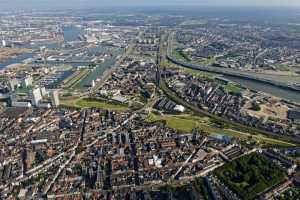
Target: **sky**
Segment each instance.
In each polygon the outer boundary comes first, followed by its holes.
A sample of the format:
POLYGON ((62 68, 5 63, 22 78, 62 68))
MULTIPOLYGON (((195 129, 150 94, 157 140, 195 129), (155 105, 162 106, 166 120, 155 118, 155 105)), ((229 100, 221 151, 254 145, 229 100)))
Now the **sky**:
POLYGON ((137 7, 142 6, 153 6, 172 5, 176 6, 180 5, 184 5, 188 6, 190 5, 194 5, 217 6, 272 6, 287 6, 291 7, 300 6, 300 0, 0 0, 0 8, 3 9, 31 9, 66 8, 92 8, 96 7, 98 8, 110 6, 133 6, 137 7))

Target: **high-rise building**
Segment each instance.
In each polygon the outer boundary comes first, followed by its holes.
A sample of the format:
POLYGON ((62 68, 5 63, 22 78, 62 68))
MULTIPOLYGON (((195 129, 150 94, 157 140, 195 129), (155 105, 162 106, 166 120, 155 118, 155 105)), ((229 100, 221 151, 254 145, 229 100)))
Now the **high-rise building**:
POLYGON ((22 85, 23 87, 27 87, 32 86, 33 82, 33 80, 31 76, 29 76, 25 77, 22 81, 22 85))
POLYGON ((52 91, 51 95, 51 99, 52 107, 58 107, 59 105, 59 95, 58 90, 53 90, 55 91, 52 91))
POLYGON ((32 90, 32 95, 31 93, 32 97, 32 104, 35 106, 37 106, 42 99, 41 91, 40 88, 36 88, 32 90))
POLYGON ((91 85, 92 88, 96 86, 94 85, 96 85, 94 80, 92 80, 91 85))
POLYGON ((2 41, 2 47, 13 47, 13 43, 11 41, 3 40, 2 41))
POLYGON ((5 47, 6 47, 6 41, 4 40, 2 40, 2 46, 5 47))
POLYGON ((15 89, 18 84, 18 80, 16 79, 11 79, 9 82, 9 89, 11 92, 15 91, 15 89))
POLYGON ((48 95, 45 87, 42 87, 40 88, 42 97, 44 97, 48 95))

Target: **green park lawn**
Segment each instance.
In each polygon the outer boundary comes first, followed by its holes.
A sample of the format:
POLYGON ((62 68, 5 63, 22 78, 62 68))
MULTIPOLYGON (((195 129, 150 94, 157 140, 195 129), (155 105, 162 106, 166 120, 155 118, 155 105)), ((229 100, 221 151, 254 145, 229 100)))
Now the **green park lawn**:
POLYGON ((225 88, 228 92, 239 93, 241 90, 242 89, 234 84, 229 83, 229 84, 226 85, 225 88))
POLYGON ((283 141, 276 139, 271 138, 260 134, 255 135, 248 133, 234 130, 225 128, 227 127, 221 128, 217 127, 208 117, 201 117, 189 115, 161 115, 161 116, 150 113, 146 121, 147 122, 151 123, 164 122, 167 127, 171 128, 183 133, 191 133, 193 129, 198 129, 202 130, 208 134, 212 135, 219 134, 223 134, 232 137, 247 141, 251 136, 251 139, 259 143, 278 146, 287 147, 295 146, 294 144, 283 141))
POLYGON ((78 108, 95 108, 111 110, 116 111, 127 111, 128 109, 127 105, 119 104, 111 102, 102 101, 94 99, 87 99, 73 98, 75 99, 67 98, 69 99, 61 100, 61 102, 62 106, 78 108))

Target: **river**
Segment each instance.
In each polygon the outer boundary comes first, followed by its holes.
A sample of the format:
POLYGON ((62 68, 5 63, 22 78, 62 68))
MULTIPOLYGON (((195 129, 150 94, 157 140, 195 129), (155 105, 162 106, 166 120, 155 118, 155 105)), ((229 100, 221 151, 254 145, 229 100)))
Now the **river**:
POLYGON ((29 58, 32 58, 33 57, 33 53, 24 53, 20 55, 19 55, 14 58, 12 58, 0 63, 0 69, 2 69, 12 64, 21 63, 25 60, 29 58))
POLYGON ((82 34, 82 30, 79 28, 75 26, 66 26, 64 27, 63 28, 63 33, 65 42, 77 41, 79 40, 79 36, 82 34))
POLYGON ((263 83, 258 82, 256 81, 248 80, 236 77, 228 76, 229 75, 224 75, 223 77, 239 84, 249 89, 257 91, 261 91, 275 96, 280 98, 284 99, 298 103, 300 103, 300 93, 298 92, 280 88, 278 87, 263 83))

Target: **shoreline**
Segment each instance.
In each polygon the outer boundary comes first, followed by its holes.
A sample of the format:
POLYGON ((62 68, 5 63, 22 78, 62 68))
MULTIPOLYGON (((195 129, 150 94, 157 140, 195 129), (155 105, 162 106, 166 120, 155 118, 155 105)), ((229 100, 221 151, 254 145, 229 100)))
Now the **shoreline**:
MULTIPOLYGON (((229 76, 239 78, 244 80, 255 81, 255 82, 265 84, 282 89, 284 89, 294 92, 300 93, 300 88, 297 88, 289 85, 285 85, 280 83, 269 80, 261 79, 262 78, 257 78, 240 74, 225 72, 220 70, 214 69, 209 68, 211 67, 204 67, 179 61, 176 59, 168 55, 167 54, 167 59, 171 62, 184 67, 187 68, 188 68, 201 71, 214 73, 223 75, 224 76, 229 76)), ((284 99, 285 100, 290 103, 298 105, 299 103, 295 101, 284 99)), ((234 82, 236 81, 231 81, 234 82)), ((258 91, 261 92, 263 91, 258 91)), ((272 95, 275 96, 277 95, 272 95)), ((279 98, 282 99, 284 98, 279 98)))

